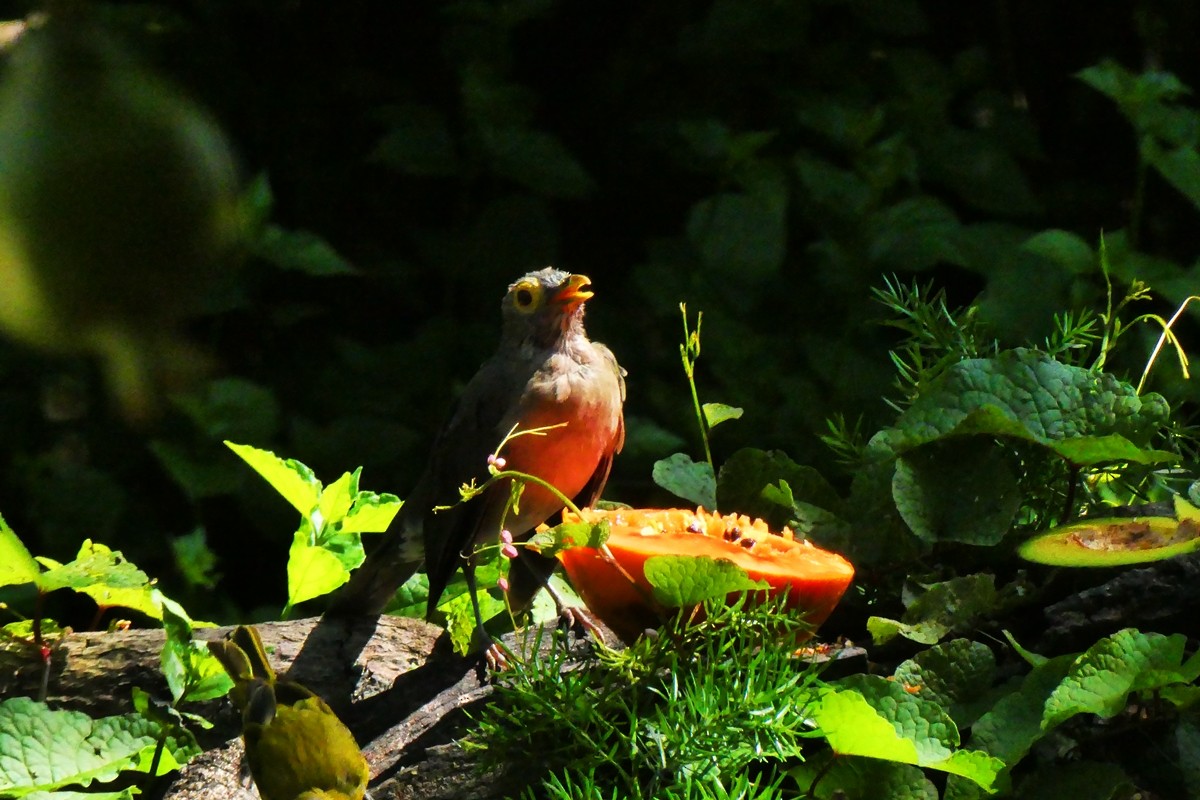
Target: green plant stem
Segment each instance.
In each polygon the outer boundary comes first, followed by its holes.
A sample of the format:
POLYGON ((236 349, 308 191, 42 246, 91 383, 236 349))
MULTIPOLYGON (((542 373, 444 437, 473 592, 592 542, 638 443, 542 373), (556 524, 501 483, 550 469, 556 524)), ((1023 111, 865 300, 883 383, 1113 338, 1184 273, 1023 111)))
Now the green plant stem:
POLYGON ((709 427, 699 399, 695 381, 695 364, 700 354, 700 334, 702 323, 702 312, 698 313, 695 331, 689 330, 686 307, 682 302, 680 308, 682 316, 684 335, 684 343, 680 345, 681 358, 690 389, 694 410, 700 430, 701 440, 705 455, 705 459, 715 474, 715 464, 712 456, 709 439, 709 427))
MULTIPOLYGON (((551 483, 535 475, 515 470, 500 470, 495 473, 477 490, 480 494, 486 487, 502 479, 514 479, 537 485, 554 494, 569 509, 582 520, 586 520, 586 516, 576 504, 551 483)), ((661 606, 650 596, 615 558, 605 542, 598 549, 605 561, 612 566, 650 603, 652 608, 661 610, 661 606)))

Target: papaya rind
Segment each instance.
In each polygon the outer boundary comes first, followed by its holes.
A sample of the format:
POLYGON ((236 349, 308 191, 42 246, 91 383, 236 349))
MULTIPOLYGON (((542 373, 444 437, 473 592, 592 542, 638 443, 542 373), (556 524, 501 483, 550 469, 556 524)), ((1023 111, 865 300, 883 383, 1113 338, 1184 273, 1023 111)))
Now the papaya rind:
POLYGON ((1079 567, 1110 567, 1145 563, 1167 559, 1200 550, 1200 527, 1195 538, 1157 547, 1094 549, 1083 546, 1071 534, 1107 526, 1128 527, 1138 525, 1149 525, 1152 531, 1165 539, 1175 534, 1182 521, 1169 517, 1126 517, 1089 519, 1057 527, 1029 539, 1018 548, 1018 555, 1029 561, 1054 566, 1079 567))

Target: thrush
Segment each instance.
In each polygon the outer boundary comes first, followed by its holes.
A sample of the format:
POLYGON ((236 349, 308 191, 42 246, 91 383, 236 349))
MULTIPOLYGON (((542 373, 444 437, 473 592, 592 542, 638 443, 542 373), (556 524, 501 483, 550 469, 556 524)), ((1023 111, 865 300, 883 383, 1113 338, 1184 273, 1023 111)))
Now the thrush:
MULTIPOLYGON (((583 322, 585 304, 593 295, 589 277, 549 268, 527 274, 509 286, 501 305, 503 322, 499 346, 468 383, 449 418, 436 437, 426 468, 382 541, 335 599, 332 610, 338 613, 377 614, 383 611, 398 588, 424 564, 429 580, 428 612, 432 614, 455 571, 462 566, 473 598, 475 594, 472 553, 479 544, 496 541, 503 526, 519 544, 538 526, 564 507, 561 498, 540 486, 528 482, 515 510, 510 508, 510 479, 495 481, 479 495, 461 503, 460 487, 472 481, 481 486, 489 479, 488 459, 512 431, 502 452, 506 468, 538 476, 581 507, 592 505, 602 494, 614 457, 624 443, 624 372, 607 346, 588 340, 583 322)), ((507 599, 514 613, 526 609, 558 563, 527 548, 518 548, 519 554, 511 563, 507 599)))

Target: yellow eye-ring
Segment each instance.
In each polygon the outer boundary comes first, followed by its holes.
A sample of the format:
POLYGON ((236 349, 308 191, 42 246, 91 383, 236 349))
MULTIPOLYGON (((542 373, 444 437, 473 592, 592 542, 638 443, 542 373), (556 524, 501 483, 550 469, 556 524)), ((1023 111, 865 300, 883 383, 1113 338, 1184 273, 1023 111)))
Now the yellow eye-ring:
POLYGON ((529 313, 535 310, 540 304, 542 296, 542 287, 539 282, 531 280, 522 280, 513 286, 510 293, 514 307, 520 312, 529 313))

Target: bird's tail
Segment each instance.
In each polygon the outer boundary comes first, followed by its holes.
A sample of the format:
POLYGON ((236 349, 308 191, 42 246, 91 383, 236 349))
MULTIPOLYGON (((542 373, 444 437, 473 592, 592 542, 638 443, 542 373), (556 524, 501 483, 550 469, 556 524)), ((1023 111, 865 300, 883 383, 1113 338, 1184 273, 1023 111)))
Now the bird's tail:
POLYGON ((404 526, 389 532, 384 543, 367 557, 366 561, 353 573, 348 583, 336 593, 327 613, 339 616, 376 616, 382 613, 394 597, 397 589, 418 571, 424 562, 421 558, 414 559, 407 544, 408 535, 404 526))

